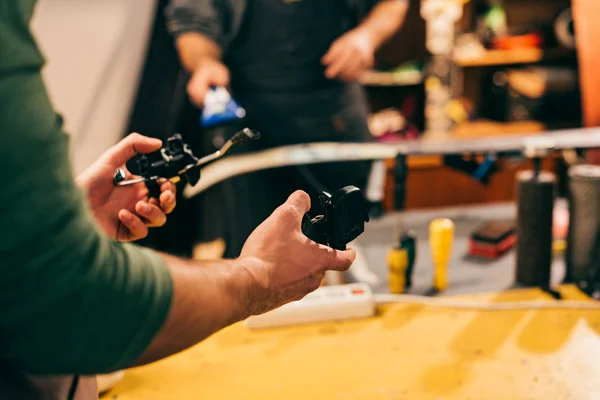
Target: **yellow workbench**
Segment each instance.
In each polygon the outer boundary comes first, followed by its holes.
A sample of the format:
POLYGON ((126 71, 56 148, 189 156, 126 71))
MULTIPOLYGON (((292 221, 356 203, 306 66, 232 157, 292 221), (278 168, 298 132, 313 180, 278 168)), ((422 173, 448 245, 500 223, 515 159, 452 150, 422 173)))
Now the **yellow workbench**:
MULTIPOLYGON (((264 400, 268 399, 311 400, 443 399, 502 400, 535 400, 600 399, 600 312, 591 310, 485 311, 456 310, 407 304, 395 304, 381 308, 376 318, 250 332, 243 324, 237 324, 216 334, 204 342, 182 353, 157 363, 127 371, 125 378, 102 399, 135 400, 188 400, 207 399, 264 400)), ((473 300, 512 301, 551 298, 540 291, 530 289, 460 297, 473 300)), ((565 286, 559 290, 568 300, 586 299, 575 287, 565 286)))

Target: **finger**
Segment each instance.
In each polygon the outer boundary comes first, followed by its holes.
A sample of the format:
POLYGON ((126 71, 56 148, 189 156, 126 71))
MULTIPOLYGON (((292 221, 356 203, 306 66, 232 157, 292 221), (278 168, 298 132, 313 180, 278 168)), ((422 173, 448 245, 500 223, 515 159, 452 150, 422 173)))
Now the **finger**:
POLYGON ((176 185, 172 182, 164 178, 162 178, 156 181, 161 185, 160 188, 161 193, 158 199, 152 198, 148 200, 148 202, 161 208, 165 214, 170 214, 174 209, 176 205, 176 185))
POLYGON ((161 184, 160 188, 161 192, 166 192, 168 191, 174 194, 176 193, 176 186, 173 182, 169 181, 164 181, 166 182, 159 181, 160 185, 161 184))
POLYGON ((362 62, 357 60, 356 62, 353 62, 353 65, 350 65, 344 74, 343 79, 347 81, 355 81, 359 79, 362 74, 367 68, 362 62))
POLYGON ((352 81, 356 79, 362 70, 363 68, 362 60, 358 57, 350 57, 345 64, 343 69, 339 74, 342 79, 348 81, 352 81))
POLYGON ((199 107, 201 107, 204 103, 204 101, 208 88, 203 86, 199 87, 198 85, 194 86, 188 85, 188 94, 192 103, 199 107))
POLYGON ((156 227, 163 226, 166 222, 167 218, 164 212, 157 206, 144 201, 139 201, 135 207, 136 213, 144 218, 147 226, 152 227, 156 227))
POLYGON ((311 200, 309 195, 305 192, 301 190, 297 190, 289 196, 284 205, 288 208, 301 220, 304 215, 310 210, 311 206, 311 200))
POLYGON ((163 211, 165 214, 169 214, 175 209, 176 205, 176 196, 170 191, 164 191, 160 196, 159 200, 160 202, 160 207, 163 211))
POLYGON ((141 219, 136 216, 132 213, 127 210, 121 210, 118 215, 119 219, 126 229, 122 230, 120 229, 117 235, 117 239, 121 241, 129 241, 138 240, 143 238, 147 236, 148 232, 148 228, 141 219))
POLYGON ((199 106, 203 105, 205 97, 209 87, 206 77, 202 76, 198 76, 194 75, 187 85, 188 94, 190 98, 193 103, 199 106))
POLYGON ((339 41, 335 41, 330 47, 327 53, 323 56, 321 60, 322 64, 327 65, 337 58, 339 53, 342 52, 343 48, 343 43, 339 41))
POLYGON ((289 231, 301 230, 302 220, 305 214, 310 210, 311 202, 309 195, 305 191, 298 190, 290 195, 284 204, 278 207, 265 222, 278 225, 281 227, 285 226, 285 228, 289 231))
POLYGON ((162 142, 160 139, 152 138, 141 135, 138 133, 132 133, 108 150, 105 154, 105 161, 110 164, 116 167, 120 167, 137 154, 144 153, 149 153, 157 150, 161 148, 162 142))
POLYGON ((337 271, 344 271, 348 270, 354 261, 356 257, 356 251, 353 249, 343 250, 336 250, 323 245, 319 245, 318 251, 319 255, 323 258, 323 263, 320 271, 332 270, 337 271))
POLYGON ((213 85, 218 86, 227 86, 229 83, 229 74, 227 70, 222 70, 224 71, 219 71, 219 73, 214 74, 213 79, 213 85))
POLYGON ((329 66, 326 71, 326 76, 331 79, 337 77, 341 71, 345 68, 345 66, 352 57, 353 52, 345 50, 339 54, 335 60, 329 66))

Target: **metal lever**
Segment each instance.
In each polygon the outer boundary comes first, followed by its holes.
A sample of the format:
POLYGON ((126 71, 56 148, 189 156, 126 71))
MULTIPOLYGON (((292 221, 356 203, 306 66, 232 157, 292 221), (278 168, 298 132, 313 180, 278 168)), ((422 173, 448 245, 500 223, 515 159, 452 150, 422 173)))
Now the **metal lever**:
POLYGON ((249 129, 250 128, 244 128, 243 130, 239 131, 233 136, 217 151, 209 155, 203 157, 199 159, 195 165, 188 165, 179 173, 183 173, 187 171, 192 168, 194 168, 215 160, 225 155, 228 150, 234 145, 240 143, 260 139, 260 134, 258 131, 249 129))

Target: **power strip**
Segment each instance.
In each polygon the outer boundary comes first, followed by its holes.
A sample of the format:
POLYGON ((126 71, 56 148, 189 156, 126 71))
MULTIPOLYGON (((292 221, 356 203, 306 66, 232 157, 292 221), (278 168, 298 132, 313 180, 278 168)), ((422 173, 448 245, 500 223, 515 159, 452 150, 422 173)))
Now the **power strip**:
POLYGON ((300 300, 289 303, 281 307, 261 315, 252 316, 245 320, 245 324, 248 328, 255 329, 281 326, 307 324, 311 323, 369 317, 375 315, 375 304, 372 291, 368 285, 360 283, 320 287, 300 300))

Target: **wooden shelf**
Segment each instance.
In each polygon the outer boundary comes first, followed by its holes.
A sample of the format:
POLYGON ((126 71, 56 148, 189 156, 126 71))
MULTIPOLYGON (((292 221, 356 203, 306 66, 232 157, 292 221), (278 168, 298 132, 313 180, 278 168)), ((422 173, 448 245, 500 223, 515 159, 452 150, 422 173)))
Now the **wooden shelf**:
POLYGON ((455 56, 454 60, 456 64, 462 67, 472 67, 489 66, 519 64, 531 64, 546 60, 551 60, 560 59, 575 55, 575 51, 564 49, 555 49, 547 50, 532 48, 530 49, 500 50, 487 50, 482 55, 474 57, 455 56))
POLYGON ((515 135, 532 134, 545 131, 546 126, 539 122, 533 121, 498 122, 497 121, 479 120, 466 122, 458 125, 452 130, 452 139, 472 139, 492 137, 499 137, 507 135, 515 135))

